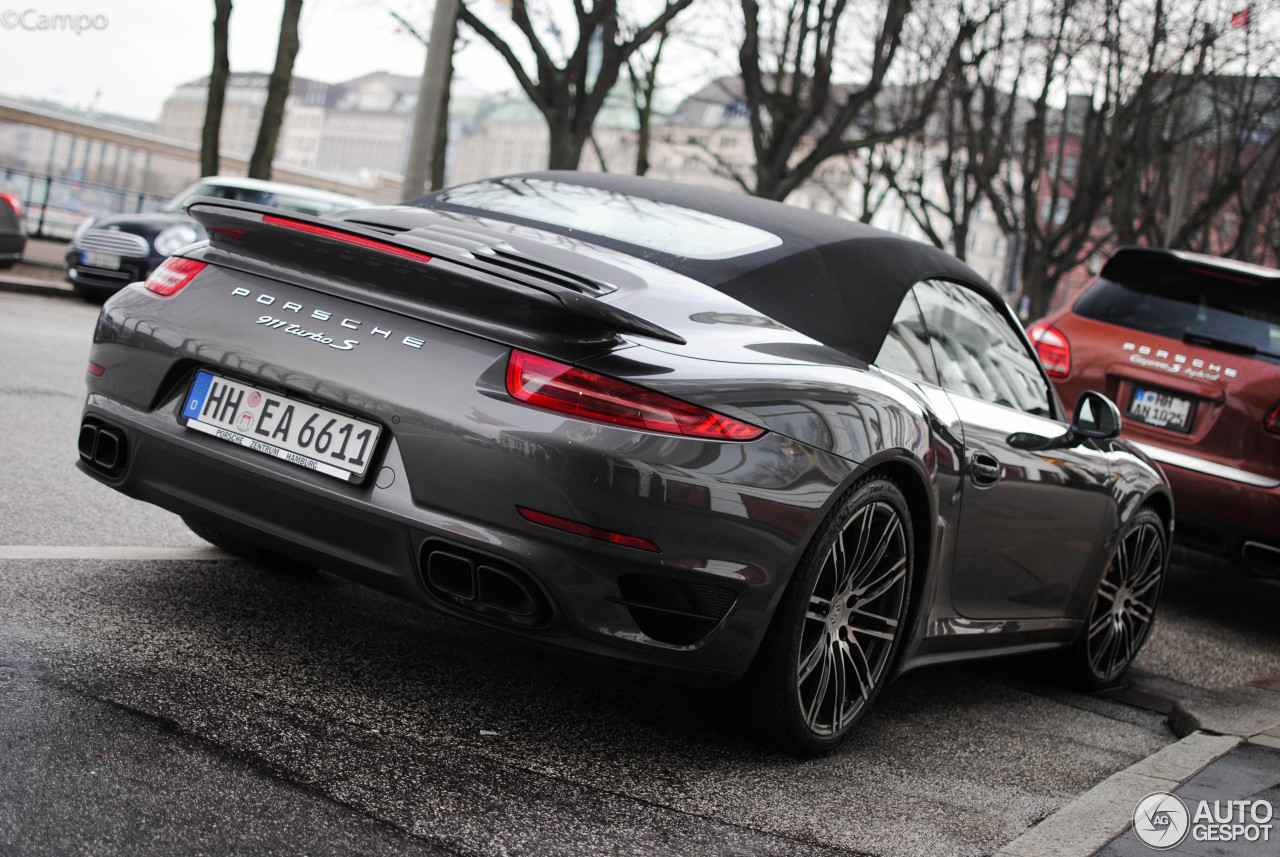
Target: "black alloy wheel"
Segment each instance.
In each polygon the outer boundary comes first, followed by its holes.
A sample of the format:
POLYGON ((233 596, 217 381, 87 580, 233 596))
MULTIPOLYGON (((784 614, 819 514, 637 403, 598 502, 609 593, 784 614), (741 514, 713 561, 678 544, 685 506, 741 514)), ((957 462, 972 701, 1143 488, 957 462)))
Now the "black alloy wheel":
POLYGON ((1151 627, 1168 560, 1168 537, 1163 521, 1153 510, 1143 508, 1123 529, 1119 542, 1100 581, 1085 625, 1075 646, 1076 669, 1086 686, 1096 689, 1112 684, 1130 667, 1146 640, 1151 627))
POLYGON ((853 487, 806 552, 779 606, 769 636, 751 678, 759 700, 758 710, 766 730, 792 749, 810 754, 835 747, 868 710, 886 682, 905 627, 913 574, 913 542, 911 520, 901 490, 889 479, 873 476, 853 487))

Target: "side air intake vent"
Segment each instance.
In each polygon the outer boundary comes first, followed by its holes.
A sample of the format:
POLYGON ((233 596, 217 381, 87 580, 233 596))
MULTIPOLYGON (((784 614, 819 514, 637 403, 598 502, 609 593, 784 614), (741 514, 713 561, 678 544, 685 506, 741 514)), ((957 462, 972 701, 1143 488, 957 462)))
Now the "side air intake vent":
POLYGON ((616 600, 626 606, 640 630, 652 639, 673 645, 691 645, 700 641, 716 627, 734 605, 737 596, 733 589, 712 584, 692 582, 644 574, 627 574, 618 579, 622 597, 616 600))

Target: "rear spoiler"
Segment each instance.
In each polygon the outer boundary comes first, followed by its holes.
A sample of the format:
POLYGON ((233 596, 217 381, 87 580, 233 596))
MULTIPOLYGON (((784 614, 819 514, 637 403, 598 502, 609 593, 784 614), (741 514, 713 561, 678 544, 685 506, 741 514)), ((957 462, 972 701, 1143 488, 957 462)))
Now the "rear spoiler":
POLYGON ((457 238, 443 233, 435 242, 420 232, 409 236, 367 224, 316 217, 249 203, 196 197, 186 210, 207 231, 214 252, 209 260, 237 267, 235 259, 264 262, 307 274, 310 280, 331 280, 344 291, 361 290, 372 296, 387 293, 412 304, 442 306, 449 311, 500 315, 511 308, 528 310, 532 301, 544 309, 531 315, 544 317, 550 307, 592 327, 617 334, 630 334, 685 345, 684 337, 598 298, 611 289, 569 271, 557 271, 542 263, 511 258, 511 253, 478 254, 463 248, 457 238))
POLYGON ((1224 258, 1195 253, 1157 248, 1126 246, 1116 251, 1101 270, 1100 277, 1123 284, 1136 277, 1147 282, 1158 275, 1199 275, 1251 284, 1280 284, 1280 270, 1224 258))

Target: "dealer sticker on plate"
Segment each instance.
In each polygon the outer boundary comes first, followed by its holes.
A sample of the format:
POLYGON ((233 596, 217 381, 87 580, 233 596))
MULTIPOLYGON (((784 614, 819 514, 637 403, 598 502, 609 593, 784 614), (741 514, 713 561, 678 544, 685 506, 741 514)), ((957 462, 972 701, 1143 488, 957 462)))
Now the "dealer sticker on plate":
POLYGON ((193 382, 182 411, 187 427, 280 459, 342 480, 359 482, 365 474, 380 433, 380 426, 321 408, 206 371, 200 371, 193 382))

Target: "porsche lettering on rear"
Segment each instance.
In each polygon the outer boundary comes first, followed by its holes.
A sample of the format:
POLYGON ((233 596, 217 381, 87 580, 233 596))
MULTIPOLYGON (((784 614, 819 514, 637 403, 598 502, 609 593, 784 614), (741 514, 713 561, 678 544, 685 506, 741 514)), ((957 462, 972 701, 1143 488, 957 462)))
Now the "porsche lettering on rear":
MULTIPOLYGON (((359 344, 359 340, 345 339, 339 344, 324 331, 308 331, 301 325, 271 316, 263 315, 258 318, 256 322, 298 337, 318 342, 338 350, 351 351, 359 344)), ((234 297, 254 297, 256 303, 266 306, 273 306, 279 302, 279 297, 265 293, 258 293, 255 298, 253 290, 236 286, 231 293, 234 297)), ((405 336, 398 341, 401 345, 420 350, 426 344, 424 339, 412 336, 405 336)), ((295 301, 284 301, 279 308, 282 312, 303 313, 307 307, 295 301)), ((319 321, 331 321, 335 316, 330 310, 314 309, 306 316, 319 321)), ((374 325, 368 329, 368 334, 390 341, 394 331, 374 325)), ((353 330, 359 330, 365 326, 365 321, 344 317, 338 324, 342 327, 353 330)))
POLYGON ((1188 360, 1187 356, 1148 346, 1140 346, 1132 342, 1124 342, 1123 349, 1128 352, 1133 352, 1129 358, 1130 362, 1144 367, 1158 369, 1174 374, 1183 374, 1189 378, 1198 380, 1217 381, 1222 377, 1235 378, 1239 372, 1234 368, 1224 368, 1218 364, 1199 359, 1188 360))

